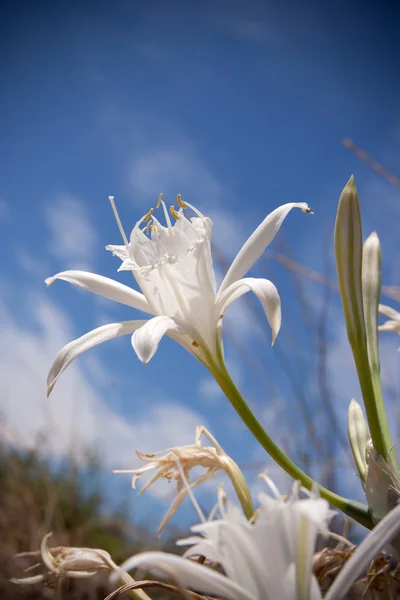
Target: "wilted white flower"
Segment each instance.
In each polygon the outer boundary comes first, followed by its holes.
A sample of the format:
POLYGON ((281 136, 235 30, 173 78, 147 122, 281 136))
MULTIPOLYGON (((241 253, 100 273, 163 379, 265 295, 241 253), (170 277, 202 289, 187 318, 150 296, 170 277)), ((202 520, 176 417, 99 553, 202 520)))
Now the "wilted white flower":
POLYGON ((16 556, 31 556, 39 554, 42 562, 34 566, 39 567, 44 566, 48 572, 44 574, 39 574, 18 579, 12 579, 13 583, 26 584, 32 584, 41 582, 53 578, 61 579, 68 578, 86 578, 94 576, 100 571, 115 570, 116 566, 113 562, 108 552, 98 549, 66 547, 58 547, 50 549, 47 542, 53 533, 47 533, 41 542, 40 551, 36 553, 22 553, 16 556))
POLYGON ((217 441, 205 427, 200 426, 196 428, 196 437, 195 444, 171 448, 167 450, 148 454, 137 451, 138 458, 148 463, 147 465, 137 469, 129 470, 115 470, 114 473, 133 473, 132 487, 135 488, 137 480, 144 474, 156 468, 156 471, 141 489, 140 494, 144 492, 155 482, 160 478, 164 478, 170 481, 175 481, 177 486, 177 495, 169 508, 160 525, 158 532, 161 533, 168 521, 176 511, 188 493, 188 489, 192 490, 212 476, 217 471, 223 469, 229 476, 243 508, 248 518, 252 516, 254 512, 250 493, 243 475, 235 461, 224 451, 217 441), (202 467, 208 470, 204 473, 199 475, 194 481, 190 483, 190 471, 196 467, 202 467), (211 442, 212 446, 203 446, 201 441, 203 435, 211 442))
MULTIPOLYGON (((41 561, 25 570, 29 571, 46 568, 47 572, 21 578, 13 578, 11 581, 17 584, 33 584, 58 581, 59 587, 67 578, 80 579, 92 577, 101 572, 114 572, 117 580, 121 580, 126 584, 135 582, 132 577, 120 569, 112 559, 109 553, 101 549, 66 547, 59 547, 49 548, 48 541, 52 534, 51 532, 44 536, 41 543, 39 552, 25 552, 15 555, 19 557, 40 557, 41 561)), ((142 589, 132 590, 131 595, 137 600, 152 600, 142 589)))
POLYGON ((122 228, 112 197, 110 198, 124 242, 124 246, 107 246, 110 250, 122 260, 121 270, 131 270, 142 293, 106 277, 81 271, 65 271, 45 280, 49 286, 55 279, 62 279, 92 292, 152 315, 149 320, 138 320, 113 323, 97 328, 68 344, 60 351, 50 370, 48 378, 48 388, 49 394, 61 372, 79 355, 98 344, 119 336, 131 334, 133 348, 142 362, 147 363, 153 356, 163 335, 169 335, 210 369, 217 369, 222 359, 221 320, 228 307, 241 296, 249 291, 253 291, 261 302, 272 329, 273 342, 281 325, 281 311, 279 294, 272 282, 265 279, 243 278, 262 254, 277 233, 283 221, 292 208, 299 208, 304 212, 311 212, 306 203, 288 203, 270 213, 244 244, 231 265, 217 292, 211 252, 212 221, 178 196, 179 211, 172 206, 170 210, 176 221, 173 226, 161 194, 156 206, 162 208, 167 226, 161 225, 152 209, 137 222, 128 241, 122 228), (189 219, 184 213, 184 209, 191 209, 196 216, 189 219))

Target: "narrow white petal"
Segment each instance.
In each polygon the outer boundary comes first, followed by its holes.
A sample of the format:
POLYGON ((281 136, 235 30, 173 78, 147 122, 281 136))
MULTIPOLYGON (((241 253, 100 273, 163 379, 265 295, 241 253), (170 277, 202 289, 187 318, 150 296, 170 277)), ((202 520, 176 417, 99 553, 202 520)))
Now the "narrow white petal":
POLYGON ((384 323, 378 327, 379 332, 380 331, 389 331, 400 332, 400 321, 389 320, 384 323))
POLYGON ((22 578, 14 578, 10 579, 11 582, 17 584, 21 585, 30 584, 34 584, 42 582, 44 579, 44 575, 36 575, 34 576, 22 578))
POLYGON ((368 535, 359 546, 340 572, 327 593, 324 600, 338 600, 343 598, 353 583, 365 569, 371 561, 400 531, 400 505, 385 516, 380 522, 368 535))
POLYGON ((88 272, 75 270, 69 270, 57 274, 45 280, 47 285, 51 285, 56 279, 60 279, 78 286, 82 288, 111 300, 151 314, 153 313, 144 295, 133 289, 112 279, 96 274, 88 272))
POLYGON ((50 394, 59 376, 73 360, 86 351, 97 345, 114 338, 132 333, 137 329, 143 326, 147 322, 144 320, 135 320, 133 321, 118 322, 105 325, 95 329, 80 337, 74 340, 62 348, 58 354, 50 369, 47 380, 48 390, 48 395, 50 394))
POLYGON ((55 560, 49 549, 48 542, 49 538, 52 536, 52 532, 47 533, 41 541, 40 551, 42 560, 44 564, 50 572, 56 571, 57 570, 55 566, 55 560))
POLYGON ((216 320, 225 312, 228 307, 241 296, 249 291, 253 291, 262 304, 264 310, 272 330, 272 344, 273 344, 280 329, 281 323, 281 306, 279 294, 274 284, 270 281, 265 279, 251 278, 245 278, 237 281, 229 286, 219 298, 216 304, 216 320))
POLYGON ((146 365, 154 355, 161 339, 166 333, 179 334, 183 335, 188 334, 188 330, 183 324, 168 316, 158 316, 146 321, 144 325, 135 331, 132 337, 132 345, 139 359, 146 365))
POLYGON ((379 311, 382 315, 383 314, 393 320, 398 320, 396 321, 400 322, 400 313, 394 309, 390 307, 385 305, 379 304, 379 311))
POLYGON ((265 218, 244 244, 233 261, 220 287, 218 295, 225 291, 231 284, 240 279, 245 275, 259 258, 260 258, 279 230, 281 225, 285 218, 292 208, 299 208, 305 211, 309 211, 307 203, 287 203, 277 208, 265 218))
MULTIPOLYGON (((162 552, 146 552, 133 556, 122 564, 120 568, 126 572, 138 567, 161 570, 175 577, 179 582, 182 587, 187 587, 206 594, 233 600, 254 600, 250 593, 230 579, 215 571, 209 568, 179 556, 162 552)), ((113 582, 118 578, 119 573, 117 572, 109 578, 113 582)))

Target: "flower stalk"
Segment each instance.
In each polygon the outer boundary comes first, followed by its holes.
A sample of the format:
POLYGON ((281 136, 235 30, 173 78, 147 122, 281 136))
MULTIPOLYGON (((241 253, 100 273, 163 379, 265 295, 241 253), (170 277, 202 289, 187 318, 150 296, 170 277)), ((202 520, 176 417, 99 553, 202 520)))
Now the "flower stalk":
POLYGON ((317 486, 322 497, 327 500, 334 506, 369 529, 373 528, 373 522, 369 513, 368 507, 358 502, 352 501, 341 496, 318 484, 292 461, 285 454, 272 439, 264 429, 251 410, 243 398, 232 379, 224 364, 222 362, 210 371, 231 404, 247 427, 260 444, 277 464, 296 480, 299 480, 304 487, 310 490, 315 486, 317 486))
POLYGON ((339 287, 349 342, 352 349, 365 407, 373 444, 376 450, 387 460, 393 451, 389 428, 383 402, 379 396, 379 386, 377 382, 379 375, 379 360, 377 350, 377 341, 373 330, 378 308, 377 297, 379 295, 380 279, 378 267, 380 260, 376 252, 376 243, 372 240, 375 249, 371 249, 372 243, 368 245, 364 255, 365 274, 362 282, 363 252, 361 218, 358 194, 352 176, 343 190, 339 200, 335 229, 335 253, 339 287), (374 366, 375 380, 374 384, 370 364, 370 358, 374 366), (375 266, 374 278, 370 280, 372 262, 375 266), (364 313, 367 308, 367 327, 364 313), (363 290, 365 294, 365 306, 363 300, 363 290))

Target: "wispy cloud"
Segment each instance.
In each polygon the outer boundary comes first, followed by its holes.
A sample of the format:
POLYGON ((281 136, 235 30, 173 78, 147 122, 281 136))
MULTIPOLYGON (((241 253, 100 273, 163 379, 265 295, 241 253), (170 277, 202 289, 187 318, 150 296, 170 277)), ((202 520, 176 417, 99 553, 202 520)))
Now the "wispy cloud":
POLYGON ((133 161, 131 173, 131 182, 139 197, 146 201, 151 198, 154 202, 161 190, 173 203, 177 193, 190 193, 192 199, 195 194, 195 202, 209 204, 220 201, 224 190, 224 187, 204 164, 187 143, 186 148, 162 147, 151 149, 146 153, 133 161))
POLYGON ((50 266, 47 260, 35 257, 31 252, 28 252, 24 247, 19 247, 16 251, 16 260, 19 267, 21 269, 27 274, 34 277, 38 281, 43 281, 49 275, 50 271, 50 266))
MULTIPOLYGON (((2 393, 0 399, 0 409, 2 416, 1 433, 7 441, 23 447, 34 447, 43 434, 46 439, 45 450, 53 456, 62 456, 69 453, 72 443, 75 449, 90 447, 98 450, 109 468, 127 467, 136 462, 135 450, 139 449, 146 452, 191 442, 196 426, 204 420, 193 410, 167 398, 155 397, 150 410, 130 422, 110 406, 92 383, 91 375, 97 376, 99 371, 107 371, 107 377, 113 377, 98 358, 92 359, 89 370, 76 363, 70 367, 49 400, 45 396, 45 382, 47 371, 58 349, 67 341, 74 337, 71 325, 64 313, 41 295, 27 297, 32 328, 27 328, 15 318, 6 305, 0 305, 1 336, 0 355, 0 375, 2 382, 2 393)), ((150 402, 147 396, 142 401, 150 402)))
POLYGON ((64 269, 70 267, 84 267, 88 265, 93 261, 97 239, 97 235, 92 223, 93 219, 89 217, 84 202, 72 195, 67 193, 63 193, 58 195, 51 205, 47 207, 45 215, 50 232, 49 251, 53 257, 62 261, 62 265, 64 269))
POLYGON ((0 221, 7 221, 11 216, 11 209, 9 205, 4 199, 0 198, 0 221))

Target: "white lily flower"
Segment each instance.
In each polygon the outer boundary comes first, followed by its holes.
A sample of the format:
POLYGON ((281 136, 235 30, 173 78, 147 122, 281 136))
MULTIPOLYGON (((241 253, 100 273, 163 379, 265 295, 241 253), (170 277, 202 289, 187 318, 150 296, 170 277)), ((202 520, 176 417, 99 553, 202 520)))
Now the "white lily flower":
MULTIPOLYGON (((195 532, 203 533, 204 538, 192 537, 185 541, 194 545, 193 552, 202 554, 211 560, 220 562, 225 571, 224 575, 206 566, 183 557, 161 552, 145 552, 132 557, 120 566, 126 571, 136 568, 150 569, 164 572, 178 582, 182 588, 188 588, 204 594, 235 600, 322 600, 322 594, 311 567, 312 558, 317 532, 325 533, 330 512, 324 500, 313 498, 307 500, 295 500, 283 507, 269 498, 266 504, 262 499, 257 521, 253 524, 246 521, 240 511, 232 506, 228 507, 222 519, 194 527, 195 532)), ((324 600, 343 600, 353 584, 376 556, 400 532, 400 506, 391 511, 368 535, 350 557, 324 596, 324 600)))
POLYGON ((391 331, 396 332, 400 334, 400 313, 394 309, 388 306, 380 304, 379 307, 379 312, 390 319, 378 327, 379 331, 391 331))
POLYGON ((120 567, 126 571, 140 566, 164 569, 174 575, 181 585, 204 593, 235 600, 308 600, 321 600, 322 596, 316 579, 312 573, 312 558, 318 533, 326 534, 332 513, 327 502, 314 495, 306 499, 299 499, 297 483, 291 496, 285 503, 280 497, 274 499, 264 494, 259 495, 260 505, 253 522, 247 520, 235 505, 220 506, 221 518, 194 526, 192 530, 196 535, 180 541, 179 545, 192 545, 183 558, 160 552, 150 552, 137 555, 129 559, 120 567), (225 576, 184 557, 201 555, 214 562, 218 562, 223 568, 225 576))
POLYGON ((176 221, 173 226, 161 194, 156 207, 162 207, 167 227, 162 226, 151 210, 135 224, 128 242, 122 227, 111 196, 110 200, 124 241, 124 246, 106 246, 123 261, 119 270, 131 270, 142 293, 111 279, 96 274, 73 270, 61 272, 46 280, 47 285, 61 279, 100 295, 152 315, 151 319, 120 322, 102 326, 67 344, 59 353, 50 370, 48 378, 49 394, 62 371, 79 355, 98 344, 119 336, 131 334, 133 347, 140 360, 146 364, 154 354, 162 337, 166 334, 178 342, 210 369, 217 368, 222 358, 221 320, 228 307, 241 296, 249 291, 253 291, 261 302, 272 330, 273 343, 281 326, 281 310, 279 294, 273 283, 269 280, 244 277, 276 235, 283 221, 292 208, 299 208, 304 212, 311 212, 306 203, 288 203, 270 213, 248 239, 235 258, 217 292, 211 252, 212 221, 178 196, 179 212, 172 205, 171 212, 176 221), (184 209, 191 209, 196 216, 188 219, 184 213, 184 209))
POLYGON ((129 470, 113 470, 114 473, 133 473, 132 485, 135 489, 137 480, 144 474, 151 470, 157 469, 153 475, 140 490, 140 495, 161 477, 176 482, 177 494, 159 526, 158 533, 162 532, 169 519, 173 516, 189 492, 207 480, 219 470, 224 470, 230 478, 245 513, 250 518, 254 511, 250 492, 242 473, 235 462, 223 449, 217 441, 205 427, 199 425, 196 429, 196 437, 195 444, 171 448, 165 451, 147 454, 136 451, 138 458, 148 463, 147 465, 137 469, 129 470), (201 474, 194 480, 190 482, 190 471, 196 467, 206 468, 206 472, 201 474), (211 442, 212 446, 203 446, 201 441, 203 435, 211 442))

